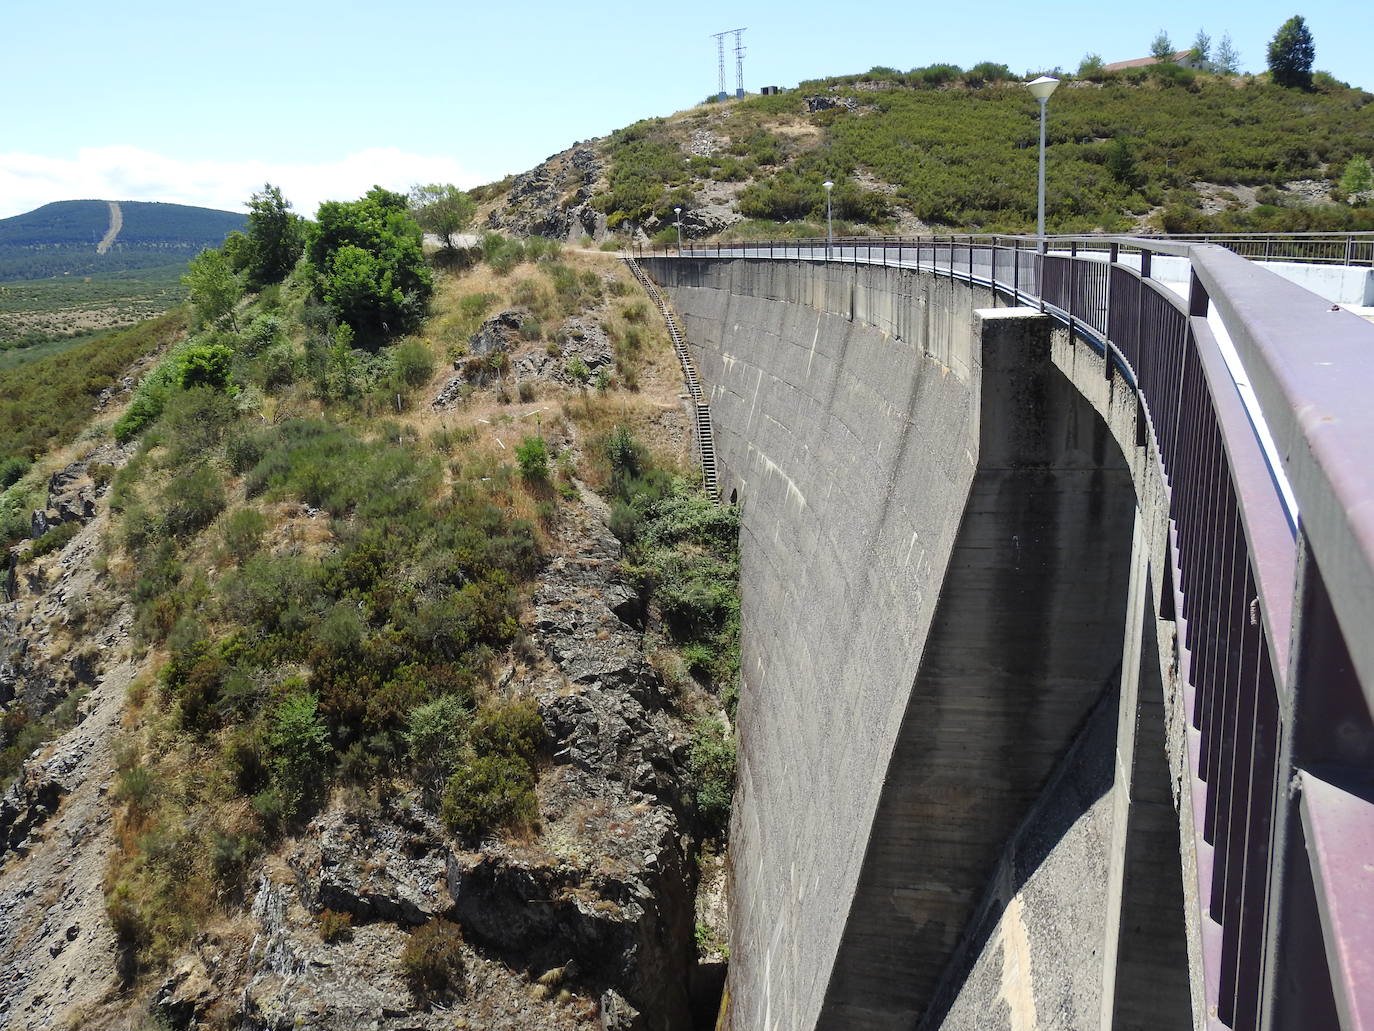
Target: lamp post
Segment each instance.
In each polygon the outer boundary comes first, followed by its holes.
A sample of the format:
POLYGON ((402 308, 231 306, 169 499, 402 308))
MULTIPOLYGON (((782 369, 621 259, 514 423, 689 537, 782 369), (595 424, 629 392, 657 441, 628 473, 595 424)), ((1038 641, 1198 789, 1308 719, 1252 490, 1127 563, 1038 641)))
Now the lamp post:
POLYGON ((831 205, 832 192, 834 185, 834 181, 826 180, 823 185, 826 192, 827 210, 827 238, 826 259, 830 260, 833 240, 832 203, 831 205))
POLYGON ((678 254, 681 256, 682 250, 682 241, 681 212, 681 207, 674 207, 676 219, 675 223, 677 231, 678 254))
POLYGON ((1040 134, 1038 176, 1037 235, 1040 251, 1045 251, 1045 179, 1047 102, 1059 83, 1056 78, 1042 75, 1026 84, 1040 106, 1040 134))

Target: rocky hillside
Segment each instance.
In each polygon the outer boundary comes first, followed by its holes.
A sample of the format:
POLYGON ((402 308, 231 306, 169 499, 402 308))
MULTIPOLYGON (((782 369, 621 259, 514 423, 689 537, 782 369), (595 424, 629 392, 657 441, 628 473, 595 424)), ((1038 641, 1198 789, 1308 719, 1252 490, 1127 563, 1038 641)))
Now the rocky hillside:
MULTIPOLYGON (((781 94, 709 103, 663 118, 648 119, 555 156, 528 173, 477 191, 489 227, 568 240, 676 240, 673 209, 681 206, 684 235, 694 238, 823 233, 826 212, 823 180, 834 180, 834 215, 842 232, 1033 231, 1038 128, 1036 103, 1003 65, 984 64, 967 71, 949 65, 816 80, 781 94)), ((1346 197, 1338 183, 1353 158, 1374 155, 1374 97, 1319 74, 1313 92, 1284 89, 1261 79, 1212 75, 1170 66, 1066 77, 1050 105, 1047 215, 1050 231, 1282 231, 1374 228, 1370 197, 1346 197)))
POLYGON ((485 261, 437 274, 431 315, 413 335, 368 352, 310 308, 309 282, 290 279, 158 353, 70 449, 40 458, 12 490, 36 498, 28 539, 9 549, 0 612, 0 700, 7 790, 0 797, 0 1025, 9 1028, 586 1028, 679 1031, 712 1024, 723 971, 722 843, 733 768, 728 707, 739 656, 734 513, 711 505, 684 480, 690 434, 675 357, 632 278, 616 259, 490 240, 485 261))

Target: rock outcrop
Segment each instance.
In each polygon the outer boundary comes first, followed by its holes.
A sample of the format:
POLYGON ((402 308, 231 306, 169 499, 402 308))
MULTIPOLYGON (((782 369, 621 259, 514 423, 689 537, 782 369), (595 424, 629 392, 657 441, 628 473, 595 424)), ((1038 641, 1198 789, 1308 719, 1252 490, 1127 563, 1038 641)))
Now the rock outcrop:
POLYGON ((606 237, 606 216, 588 203, 604 180, 605 170, 592 140, 550 158, 532 170, 514 178, 505 203, 488 216, 488 228, 523 236, 534 235, 575 243, 585 235, 597 243, 606 237))

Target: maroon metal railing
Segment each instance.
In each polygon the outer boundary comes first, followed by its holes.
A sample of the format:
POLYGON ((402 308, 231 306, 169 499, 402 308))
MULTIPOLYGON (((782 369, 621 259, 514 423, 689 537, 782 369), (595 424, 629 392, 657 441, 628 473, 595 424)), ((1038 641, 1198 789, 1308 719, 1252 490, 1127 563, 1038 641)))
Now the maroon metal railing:
POLYGON ((1176 620, 1179 673, 1189 720, 1186 746, 1193 776, 1188 798, 1194 828, 1206 1001, 1222 1024, 1235 1030, 1326 1027, 1332 1014, 1374 1013, 1374 984, 1348 969, 1363 944, 1350 941, 1351 914, 1374 895, 1367 868, 1337 848, 1333 800, 1351 833, 1374 838, 1374 729, 1368 715, 1374 680, 1374 464, 1360 447, 1374 447, 1374 408, 1366 400, 1374 375, 1374 328, 1343 312, 1338 322, 1325 302, 1215 247, 1149 239, 1089 237, 1052 239, 972 236, 781 241, 718 246, 683 255, 898 265, 983 284, 1015 303, 1036 304, 1101 349, 1136 390, 1142 423, 1168 493, 1170 569, 1160 615, 1176 620), (1208 315, 1219 317, 1256 385, 1258 404, 1243 399, 1208 315), (1164 285, 1151 276, 1156 254, 1188 259, 1188 284, 1164 285), (1316 768, 1323 774, 1309 799, 1288 787, 1316 768), (1272 429, 1282 460, 1262 445, 1260 426, 1272 429), (1299 511, 1293 511, 1280 484, 1291 480, 1299 511), (1321 352, 1308 365, 1293 356, 1301 349, 1321 352), (1340 733, 1323 729, 1337 712, 1340 733), (1308 837, 1321 831, 1321 857, 1308 837))

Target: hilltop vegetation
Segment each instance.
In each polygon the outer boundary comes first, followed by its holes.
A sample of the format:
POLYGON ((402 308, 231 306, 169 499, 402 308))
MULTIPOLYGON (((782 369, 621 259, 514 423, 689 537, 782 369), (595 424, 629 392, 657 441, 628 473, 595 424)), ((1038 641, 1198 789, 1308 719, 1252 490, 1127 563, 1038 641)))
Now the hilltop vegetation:
MULTIPOLYGON (((707 237, 735 223, 734 235, 824 230, 826 179, 834 181, 834 213, 840 229, 1029 232, 1034 227, 1039 122, 1035 101, 1005 66, 987 62, 969 69, 937 64, 903 73, 891 68, 810 81, 782 94, 705 104, 666 118, 644 119, 598 143, 606 167, 589 203, 604 214, 613 233, 642 228, 663 243, 674 239, 673 208, 682 206, 685 233, 707 237)), ((1283 88, 1263 78, 1207 74, 1167 63, 1113 74, 1089 65, 1082 77, 1066 76, 1049 106, 1047 219, 1050 231, 1133 230, 1143 226, 1170 231, 1374 229, 1374 210, 1342 191, 1339 181, 1352 160, 1374 155, 1374 98, 1317 72, 1311 90, 1283 88)))

